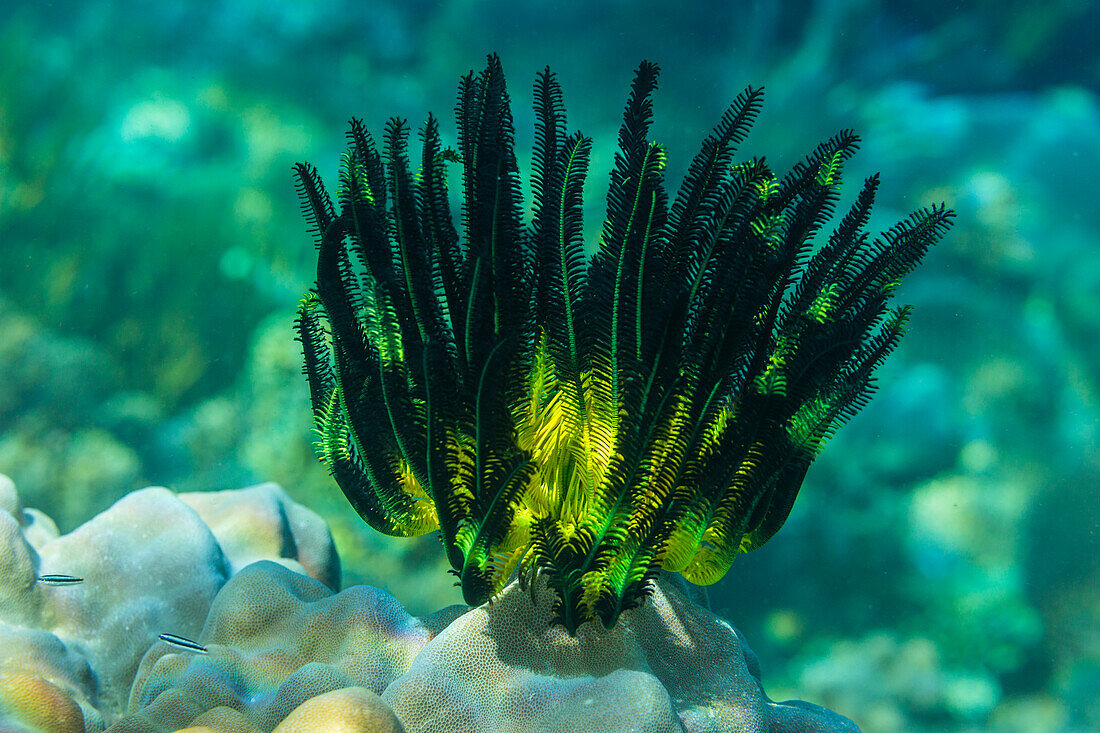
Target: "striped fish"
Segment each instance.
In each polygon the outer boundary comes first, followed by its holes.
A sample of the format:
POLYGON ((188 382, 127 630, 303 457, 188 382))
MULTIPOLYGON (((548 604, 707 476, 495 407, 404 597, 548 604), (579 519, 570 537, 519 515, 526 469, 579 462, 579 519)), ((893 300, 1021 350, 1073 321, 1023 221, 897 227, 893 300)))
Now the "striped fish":
POLYGON ((162 633, 157 637, 162 641, 174 646, 201 654, 207 653, 207 648, 192 640, 175 634, 167 633, 162 633))
POLYGON ((66 574, 44 574, 35 578, 37 582, 43 585, 58 586, 75 585, 83 582, 83 578, 78 577, 66 574))

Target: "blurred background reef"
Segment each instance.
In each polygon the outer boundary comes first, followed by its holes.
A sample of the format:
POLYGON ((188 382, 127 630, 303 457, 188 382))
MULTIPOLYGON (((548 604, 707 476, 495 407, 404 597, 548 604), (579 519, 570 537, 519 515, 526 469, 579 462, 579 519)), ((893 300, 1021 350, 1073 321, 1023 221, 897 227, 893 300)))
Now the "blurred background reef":
POLYGON ((1086 0, 940 2, 837 0, 672 3, 653 0, 572 2, 484 0, 299 3, 278 0, 175 3, 63 1, 5 3, 0 12, 0 472, 13 476, 26 504, 46 510, 66 532, 132 490, 152 483, 183 491, 233 488, 271 479, 330 521, 343 559, 344 582, 386 586, 416 614, 456 601, 437 541, 393 542, 369 531, 311 455, 307 390, 291 328, 296 302, 313 278, 314 254, 294 193, 289 166, 310 159, 334 182, 347 117, 362 116, 377 136, 391 113, 418 123, 433 109, 453 144, 452 108, 457 77, 497 50, 508 75, 521 152, 531 146, 530 88, 535 71, 550 63, 563 83, 572 124, 596 139, 585 223, 596 237, 621 107, 632 70, 643 57, 662 64, 653 135, 668 148, 672 185, 729 101, 747 84, 766 85, 765 109, 743 149, 784 171, 826 135, 853 126, 866 140, 847 177, 849 202, 860 177, 881 169, 884 181, 873 227, 883 228, 913 209, 943 200, 960 214, 953 232, 906 282, 898 300, 917 305, 909 336, 881 370, 878 396, 830 443, 811 471, 789 522, 768 546, 741 559, 711 593, 712 605, 743 630, 762 659, 766 686, 778 698, 800 696, 852 716, 865 731, 1100 731, 1100 552, 1097 546, 1100 410, 1100 218, 1095 179, 1100 163, 1100 55, 1094 45, 1100 7, 1086 0))

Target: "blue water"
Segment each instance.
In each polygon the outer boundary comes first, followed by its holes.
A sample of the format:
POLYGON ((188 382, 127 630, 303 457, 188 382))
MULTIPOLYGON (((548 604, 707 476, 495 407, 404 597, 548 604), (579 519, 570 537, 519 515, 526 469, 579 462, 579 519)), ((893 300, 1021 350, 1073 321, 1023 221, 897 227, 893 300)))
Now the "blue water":
POLYGON ((180 491, 232 488, 272 479, 329 520, 341 549, 346 582, 384 585, 418 614, 456 601, 435 540, 397 543, 372 534, 354 514, 310 451, 310 412, 291 327, 296 301, 312 282, 315 254, 300 216, 289 167, 309 159, 334 183, 347 117, 361 116, 378 137, 391 114, 418 122, 434 110, 451 142, 456 79, 496 50, 508 76, 521 152, 531 141, 530 87, 536 71, 549 63, 563 85, 570 124, 595 139, 585 217, 597 237, 619 119, 632 71, 642 58, 662 65, 653 135, 668 149, 672 185, 730 100, 748 84, 766 86, 766 107, 742 150, 784 170, 834 131, 852 126, 865 140, 848 173, 848 201, 861 177, 880 170, 884 178, 871 228, 881 229, 919 207, 943 201, 959 213, 955 228, 905 283, 898 298, 917 307, 907 338, 881 371, 876 399, 832 440, 814 465, 786 526, 765 548, 742 558, 710 594, 712 606, 743 630, 761 659, 769 694, 821 702, 856 720, 864 731, 1100 731, 1100 553, 1097 546, 1100 409, 1100 216, 1094 179, 1100 167, 1100 67, 1093 45, 1100 8, 1083 2, 742 2, 389 2, 309 4, 249 0, 187 4, 86 1, 5 3, 0 15, 0 471, 13 477, 23 498, 70 530, 130 490, 157 483, 180 491))

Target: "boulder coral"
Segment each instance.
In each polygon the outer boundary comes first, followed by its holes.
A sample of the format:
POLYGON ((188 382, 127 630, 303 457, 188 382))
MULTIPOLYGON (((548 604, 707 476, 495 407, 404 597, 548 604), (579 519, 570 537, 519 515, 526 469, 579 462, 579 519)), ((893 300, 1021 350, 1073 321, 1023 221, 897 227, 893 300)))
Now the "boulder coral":
MULTIPOLYGON (((271 731, 301 705, 316 696, 351 687, 363 687, 376 696, 411 665, 413 659, 434 634, 432 626, 410 616, 389 594, 366 586, 354 586, 335 594, 322 584, 271 562, 260 562, 247 567, 227 583, 214 602, 198 640, 207 650, 207 654, 193 654, 162 643, 152 647, 143 659, 132 688, 128 716, 111 729, 118 731, 170 731, 217 707, 227 707, 238 711, 260 730, 271 731)), ((377 708, 378 702, 353 695, 342 700, 351 707, 345 712, 352 717, 366 714, 360 703, 377 708)))
POLYGON ((452 606, 425 617, 412 617, 389 593, 362 585, 337 591, 338 563, 325 523, 272 484, 234 491, 176 495, 162 487, 139 490, 67 535, 59 535, 46 515, 23 507, 10 479, 0 478, 0 730, 139 733, 157 731, 277 733, 332 731, 518 733, 527 731, 856 732, 849 720, 806 702, 773 703, 764 695, 756 659, 733 627, 690 600, 682 584, 662 575, 645 605, 627 611, 610 631, 597 622, 585 623, 573 637, 554 621, 546 582, 529 587, 513 582, 483 607, 452 606), (205 652, 190 651, 156 639, 163 632, 195 639, 205 652), (82 583, 53 587, 35 580, 48 572, 83 577, 82 583))
POLYGON ((176 495, 164 488, 152 487, 130 493, 107 510, 64 536, 46 514, 24 507, 11 479, 0 475, 0 675, 0 728, 20 730, 99 730, 124 711, 139 662, 161 633, 197 635, 217 593, 238 568, 263 557, 283 564, 297 572, 335 585, 340 574, 332 539, 323 520, 290 500, 283 490, 272 483, 236 491, 176 495), (36 579, 53 574, 71 576, 82 581, 54 586, 36 579))
POLYGON ((708 610, 691 601, 672 575, 663 575, 645 604, 625 612, 610 630, 595 620, 582 625, 574 637, 553 621, 552 602, 545 582, 529 592, 513 582, 490 603, 469 611, 449 625, 418 654, 411 668, 384 691, 383 696, 409 730, 421 733, 493 733, 497 731, 681 733, 749 732, 754 733, 819 733, 858 730, 853 723, 834 713, 800 701, 774 703, 761 689, 759 663, 738 632, 708 610))

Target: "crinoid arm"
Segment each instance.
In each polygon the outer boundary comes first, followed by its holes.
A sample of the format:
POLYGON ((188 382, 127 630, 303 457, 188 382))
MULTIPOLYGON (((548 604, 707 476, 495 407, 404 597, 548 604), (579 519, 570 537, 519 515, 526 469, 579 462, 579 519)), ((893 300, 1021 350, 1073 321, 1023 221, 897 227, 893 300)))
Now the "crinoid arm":
POLYGON ((555 615, 570 632, 592 618, 611 626, 623 610, 642 602, 661 567, 702 585, 720 579, 736 556, 765 544, 785 521, 811 462, 829 436, 870 398, 874 370, 899 342, 910 311, 890 304, 894 289, 949 227, 953 213, 940 206, 920 210, 875 239, 865 231, 879 180, 869 177, 845 214, 834 223, 844 165, 856 151, 859 138, 848 130, 823 143, 782 178, 761 161, 734 158, 762 104, 762 91, 749 88, 732 103, 691 163, 674 200, 664 192, 665 151, 648 138, 658 67, 644 61, 636 72, 624 114, 600 239, 591 259, 584 253, 582 210, 591 139, 568 131, 561 89, 549 68, 536 75, 531 217, 524 215, 509 99, 499 59, 493 54, 484 70, 459 81, 456 148, 445 148, 433 116, 420 128, 421 158, 414 173, 404 120, 390 120, 380 152, 360 121, 352 120, 335 202, 309 164, 297 166, 298 189, 318 253, 317 283, 300 304, 298 326, 315 417, 317 453, 365 521, 386 534, 410 536, 438 529, 468 604, 481 604, 511 577, 542 573, 557 596, 555 615), (462 211, 456 228, 447 192, 448 166, 462 175, 462 211))

